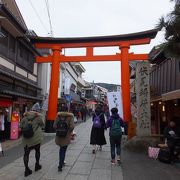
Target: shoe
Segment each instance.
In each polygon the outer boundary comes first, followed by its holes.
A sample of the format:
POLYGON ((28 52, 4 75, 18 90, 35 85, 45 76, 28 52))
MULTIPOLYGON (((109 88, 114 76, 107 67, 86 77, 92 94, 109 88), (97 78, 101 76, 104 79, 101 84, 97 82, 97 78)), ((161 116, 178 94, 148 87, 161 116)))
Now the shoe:
POLYGON ((120 165, 121 164, 121 160, 119 159, 117 159, 117 163, 120 165))
POLYGON ((32 174, 32 170, 28 168, 29 169, 25 169, 24 177, 25 176, 26 177, 32 174))
POLYGON ((66 164, 66 161, 64 161, 63 166, 67 165, 66 164))
POLYGON ((43 167, 39 164, 35 164, 35 171, 37 171, 41 169, 43 167))
POLYGON ((58 172, 62 172, 62 169, 59 165, 58 168, 58 172))
POLYGON ((94 150, 93 148, 92 153, 95 154, 95 149, 94 150))
POLYGON ((111 162, 112 165, 115 165, 115 159, 112 159, 111 162))

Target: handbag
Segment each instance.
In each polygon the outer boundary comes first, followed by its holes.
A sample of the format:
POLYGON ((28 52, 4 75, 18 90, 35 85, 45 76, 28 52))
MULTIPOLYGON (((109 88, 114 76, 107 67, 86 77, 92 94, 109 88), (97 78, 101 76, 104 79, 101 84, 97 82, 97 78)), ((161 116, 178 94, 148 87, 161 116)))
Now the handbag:
POLYGON ((159 155, 160 148, 152 147, 148 147, 148 155, 150 158, 157 159, 158 157, 158 153, 159 155))
POLYGON ((169 164, 171 163, 171 160, 169 148, 161 148, 158 155, 158 160, 161 162, 169 164))

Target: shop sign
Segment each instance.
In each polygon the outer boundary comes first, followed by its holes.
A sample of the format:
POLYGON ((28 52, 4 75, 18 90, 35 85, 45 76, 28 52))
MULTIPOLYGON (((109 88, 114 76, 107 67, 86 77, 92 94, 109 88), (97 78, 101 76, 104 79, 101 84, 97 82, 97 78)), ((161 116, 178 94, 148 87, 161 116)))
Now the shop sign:
POLYGON ((19 126, 19 122, 11 122, 11 130, 10 139, 13 140, 18 139, 18 134, 19 126))
POLYGON ((15 110, 12 114, 11 121, 11 128, 10 139, 14 140, 17 139, 18 139, 19 127, 19 119, 20 121, 19 112, 18 114, 15 110))
POLYGON ((19 113, 18 113, 15 111, 12 113, 11 122, 19 122, 19 113))

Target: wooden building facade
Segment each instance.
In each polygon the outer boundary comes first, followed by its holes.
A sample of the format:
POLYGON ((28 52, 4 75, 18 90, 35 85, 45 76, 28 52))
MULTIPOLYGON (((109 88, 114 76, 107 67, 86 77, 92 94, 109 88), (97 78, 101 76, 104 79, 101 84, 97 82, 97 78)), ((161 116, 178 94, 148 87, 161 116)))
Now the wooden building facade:
POLYGON ((3 118, 5 123, 6 139, 8 139, 10 135, 10 127, 12 115, 13 111, 14 112, 19 115, 19 121, 22 116, 24 112, 32 106, 32 104, 38 101, 41 102, 42 98, 41 94, 41 90, 38 86, 38 67, 35 61, 35 56, 39 54, 30 42, 26 35, 29 33, 29 32, 20 13, 15 1, 8 1, 4 0, 0 2, 0 112, 3 118))
POLYGON ((152 130, 152 134, 163 134, 164 128, 173 117, 179 117, 180 119, 180 59, 176 58, 172 58, 167 55, 162 48, 157 46, 158 47, 154 47, 150 53, 150 63, 152 64, 150 76, 151 98, 151 112, 152 130))

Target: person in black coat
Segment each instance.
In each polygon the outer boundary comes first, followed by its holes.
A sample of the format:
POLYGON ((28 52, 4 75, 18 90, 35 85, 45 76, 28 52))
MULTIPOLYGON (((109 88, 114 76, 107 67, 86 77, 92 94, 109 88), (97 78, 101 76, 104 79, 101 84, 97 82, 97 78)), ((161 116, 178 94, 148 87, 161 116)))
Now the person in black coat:
POLYGON ((178 130, 176 125, 176 121, 174 121, 174 119, 170 121, 168 126, 164 129, 164 136, 166 139, 168 147, 170 151, 170 156, 171 162, 174 162, 176 158, 175 153, 175 147, 178 146, 179 148, 180 144, 180 138, 178 134, 178 130))
POLYGON ((95 127, 92 125, 90 140, 90 144, 93 145, 93 154, 95 154, 96 150, 96 145, 99 145, 99 149, 101 152, 102 148, 103 147, 101 146, 106 144, 105 134, 104 136, 104 131, 106 128, 104 113, 103 114, 102 110, 100 106, 97 106, 95 110, 95 112, 93 116, 92 121, 94 121, 94 119, 97 115, 100 118, 101 126, 100 128, 95 127))

